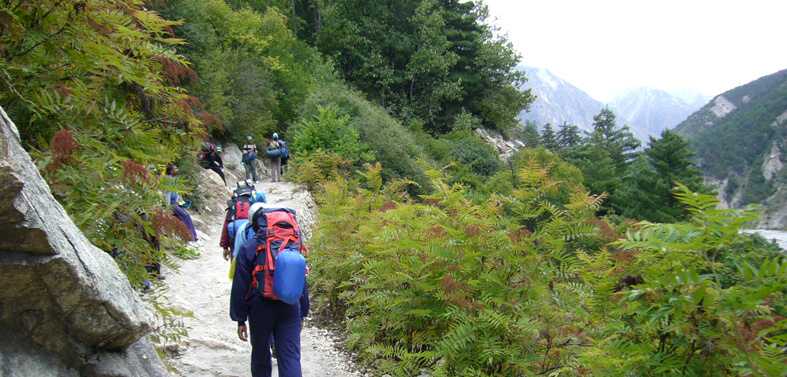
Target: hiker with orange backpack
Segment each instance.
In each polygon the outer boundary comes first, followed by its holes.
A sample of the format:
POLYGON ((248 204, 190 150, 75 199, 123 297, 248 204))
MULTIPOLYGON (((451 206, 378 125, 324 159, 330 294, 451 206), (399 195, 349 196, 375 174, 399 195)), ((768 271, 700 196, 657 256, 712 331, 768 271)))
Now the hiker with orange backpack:
POLYGON ((300 334, 302 327, 302 319, 308 314, 309 308, 308 288, 306 284, 306 264, 304 254, 306 250, 301 243, 301 233, 297 223, 295 210, 283 208, 267 209, 263 208, 254 213, 251 220, 256 236, 243 244, 238 251, 231 295, 230 317, 238 323, 238 336, 243 341, 252 340, 251 370, 253 377, 270 377, 272 370, 270 343, 272 333, 275 339, 279 377, 302 377, 301 362, 300 334))

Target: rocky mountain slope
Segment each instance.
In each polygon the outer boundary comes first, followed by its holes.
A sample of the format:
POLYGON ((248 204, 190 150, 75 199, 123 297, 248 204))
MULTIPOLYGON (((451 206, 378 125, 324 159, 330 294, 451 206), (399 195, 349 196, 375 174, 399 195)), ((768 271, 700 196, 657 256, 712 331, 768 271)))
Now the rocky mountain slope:
POLYGON ((518 117, 522 123, 529 121, 534 122, 540 127, 547 123, 551 123, 555 128, 565 122, 579 127, 583 130, 592 131, 593 116, 598 115, 605 105, 592 98, 588 94, 553 74, 548 70, 544 68, 517 67, 524 72, 528 80, 521 89, 530 89, 537 97, 535 101, 531 106, 529 112, 522 112, 518 117))
POLYGON ((785 162, 784 153, 787 148, 787 69, 761 78, 750 83, 730 90, 718 96, 675 128, 677 132, 690 141, 690 148, 697 154, 696 159, 708 182, 718 185, 721 200, 726 207, 737 207, 757 203, 763 204, 766 208, 767 219, 762 226, 779 229, 787 228, 787 192, 784 188, 787 181, 787 170, 782 169, 785 162))
MULTIPOLYGON (((539 128, 549 122, 556 129, 565 122, 577 126, 583 131, 592 132, 593 117, 601 112, 605 105, 591 97, 585 92, 555 75, 545 68, 520 67, 516 68, 524 71, 528 81, 523 85, 522 90, 531 89, 532 93, 537 96, 529 111, 520 113, 518 119, 523 123, 528 121, 534 122, 539 128)), ((658 136, 634 123, 621 114, 615 111, 618 126, 628 125, 635 137, 645 144, 651 136, 658 136)))
POLYGON ((708 102, 710 99, 698 93, 686 91, 679 93, 672 93, 662 90, 646 87, 639 87, 630 89, 618 95, 609 102, 609 107, 623 119, 627 119, 631 125, 644 129, 651 135, 659 136, 664 129, 672 129, 708 102))

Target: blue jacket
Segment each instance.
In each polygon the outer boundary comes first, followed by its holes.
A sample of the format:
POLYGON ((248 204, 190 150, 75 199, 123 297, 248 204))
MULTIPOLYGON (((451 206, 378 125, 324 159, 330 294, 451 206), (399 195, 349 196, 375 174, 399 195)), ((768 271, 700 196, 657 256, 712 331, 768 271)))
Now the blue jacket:
MULTIPOLYGON (((256 260, 257 246, 261 245, 263 241, 255 237, 246 241, 237 252, 235 272, 231 293, 230 308, 230 317, 240 325, 244 324, 248 317, 248 301, 256 295, 261 297, 261 292, 255 287, 251 286, 252 280, 252 273, 256 266, 256 260)), ((308 285, 304 283, 304 289, 303 294, 300 300, 301 316, 304 317, 308 316, 310 307, 308 289, 308 285)))

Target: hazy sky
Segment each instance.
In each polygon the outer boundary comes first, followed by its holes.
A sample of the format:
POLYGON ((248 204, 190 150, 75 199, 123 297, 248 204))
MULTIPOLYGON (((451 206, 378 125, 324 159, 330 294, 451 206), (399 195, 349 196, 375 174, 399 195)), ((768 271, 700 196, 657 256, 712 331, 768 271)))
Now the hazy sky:
POLYGON ((510 0, 485 0, 494 23, 509 39, 522 57, 522 65, 543 67, 603 102, 610 99, 618 92, 634 86, 647 86, 668 90, 690 89, 713 96, 761 77, 787 68, 787 0, 510 0))

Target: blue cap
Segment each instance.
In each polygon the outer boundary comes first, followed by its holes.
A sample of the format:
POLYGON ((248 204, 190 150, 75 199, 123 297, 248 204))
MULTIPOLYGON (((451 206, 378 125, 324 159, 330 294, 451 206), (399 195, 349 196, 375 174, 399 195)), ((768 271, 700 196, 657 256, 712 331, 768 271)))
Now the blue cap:
POLYGON ((253 191, 251 197, 251 201, 254 203, 267 203, 265 194, 261 192, 253 191))
POLYGON ((247 135, 247 140, 252 140, 253 138, 250 134, 248 137, 247 135))
POLYGON ((273 133, 273 139, 277 139, 279 138, 277 133, 273 133))

